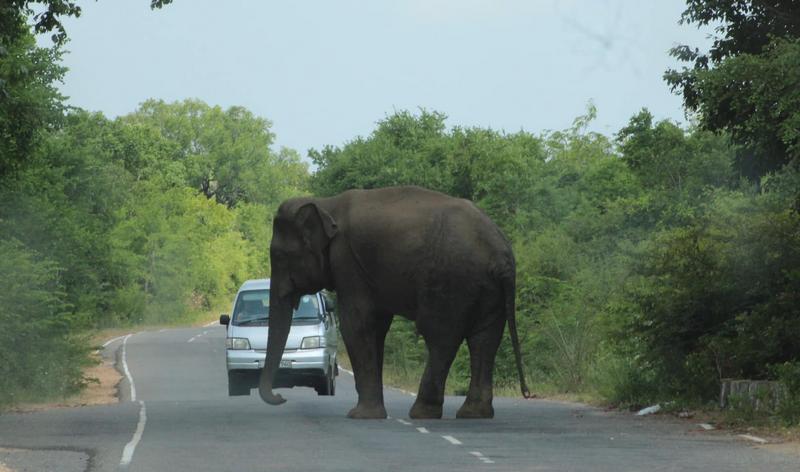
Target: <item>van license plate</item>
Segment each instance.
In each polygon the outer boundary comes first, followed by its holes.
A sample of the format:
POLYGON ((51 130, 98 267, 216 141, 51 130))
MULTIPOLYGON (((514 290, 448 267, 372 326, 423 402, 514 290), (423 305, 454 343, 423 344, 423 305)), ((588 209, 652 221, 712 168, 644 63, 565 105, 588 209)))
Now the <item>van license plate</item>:
POLYGON ((279 366, 281 368, 291 369, 292 367, 292 361, 290 360, 281 360, 279 366))

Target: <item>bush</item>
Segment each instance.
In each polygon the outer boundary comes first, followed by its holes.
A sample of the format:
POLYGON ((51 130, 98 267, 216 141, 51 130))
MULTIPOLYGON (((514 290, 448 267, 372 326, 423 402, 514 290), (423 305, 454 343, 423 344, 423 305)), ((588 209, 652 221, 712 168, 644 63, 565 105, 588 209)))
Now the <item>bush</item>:
POLYGON ((43 259, 16 240, 0 241, 0 300, 0 324, 3 328, 0 332, 0 380, 0 407, 33 398, 54 398, 77 392, 85 383, 81 369, 89 363, 87 339, 73 333, 75 321, 70 317, 64 302, 65 295, 59 281, 59 269, 50 261, 43 259))
POLYGON ((778 405, 776 413, 779 417, 787 426, 800 425, 800 361, 793 361, 773 366, 773 371, 784 390, 782 398, 778 405))

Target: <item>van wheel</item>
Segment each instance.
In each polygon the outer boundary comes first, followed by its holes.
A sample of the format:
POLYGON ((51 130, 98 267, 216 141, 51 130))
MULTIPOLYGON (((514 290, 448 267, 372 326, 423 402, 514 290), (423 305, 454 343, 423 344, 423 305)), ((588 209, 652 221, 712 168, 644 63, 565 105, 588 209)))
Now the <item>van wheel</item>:
POLYGON ((331 396, 335 395, 335 377, 333 374, 333 370, 331 369, 329 374, 319 380, 319 385, 315 389, 319 396, 331 396))
POLYGON ((228 372, 228 396, 249 396, 251 392, 250 384, 241 376, 233 372, 228 372))

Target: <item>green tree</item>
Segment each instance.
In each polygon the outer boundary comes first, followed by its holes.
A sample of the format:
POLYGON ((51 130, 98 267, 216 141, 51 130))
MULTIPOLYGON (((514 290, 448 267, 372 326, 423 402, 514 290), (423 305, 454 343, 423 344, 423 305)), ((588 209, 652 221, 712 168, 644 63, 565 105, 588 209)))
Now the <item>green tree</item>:
POLYGON ((629 298, 637 304, 627 336, 633 335, 644 341, 642 354, 649 367, 659 373, 660 381, 669 394, 709 400, 715 396, 721 377, 763 378, 769 375, 769 366, 798 359, 800 355, 800 312, 797 307, 800 289, 798 240, 800 217, 785 206, 792 193, 777 196, 741 191, 716 190, 705 195, 694 216, 682 225, 659 231, 643 246, 628 289, 629 298))
POLYGON ((445 160, 449 153, 444 121, 447 117, 440 113, 422 110, 418 116, 406 111, 398 112, 379 122, 377 127, 368 138, 359 137, 349 142, 342 148, 326 147, 321 151, 311 150, 309 154, 317 169, 312 179, 311 186, 314 194, 328 196, 353 188, 372 188, 414 184, 435 190, 446 191, 451 187, 451 177, 445 171, 445 160))
POLYGON ((110 234, 113 247, 112 259, 116 265, 124 269, 121 273, 125 278, 118 283, 112 301, 117 319, 110 322, 162 322, 176 319, 194 309, 209 309, 228 297, 249 276, 246 243, 235 225, 236 215, 224 206, 186 187, 164 188, 157 184, 144 182, 134 187, 135 197, 117 211, 118 220, 110 234))
POLYGON ((666 120, 654 124, 652 114, 646 109, 631 118, 629 124, 621 129, 616 136, 623 160, 638 177, 645 186, 656 189, 679 196, 695 197, 710 187, 730 186, 735 182, 731 166, 733 155, 726 137, 698 130, 689 132, 666 120))
MULTIPOLYGON (((60 45, 67 40, 66 31, 62 23, 62 17, 79 17, 82 11, 77 2, 69 0, 5 0, 0 7, 0 46, 8 38, 14 38, 18 33, 18 24, 33 15, 35 33, 40 34, 56 31, 52 36, 52 41, 60 45), (33 5, 39 6, 35 9, 33 5)), ((150 0, 151 9, 162 8, 173 0, 150 0)))
POLYGON ((738 0, 734 1, 688 0, 681 22, 715 26, 716 35, 709 53, 704 53, 685 45, 674 48, 670 53, 675 57, 692 65, 679 71, 673 70, 666 71, 665 78, 673 90, 682 93, 686 110, 698 113, 701 125, 708 130, 729 132, 734 142, 742 146, 738 158, 738 167, 744 175, 756 178, 796 160, 800 154, 800 58, 800 2, 775 0, 738 0))
POLYGON ((332 195, 352 188, 371 188, 400 185, 417 185, 474 201, 509 232, 513 230, 514 218, 527 198, 534 183, 534 175, 543 164, 545 156, 539 139, 525 132, 507 134, 488 129, 456 127, 448 131, 445 124, 446 116, 440 113, 421 110, 418 116, 406 111, 398 112, 379 122, 369 137, 353 139, 341 148, 326 147, 321 151, 311 150, 310 156, 318 168, 311 180, 312 193, 323 196, 332 195))
POLYGON ((187 100, 170 104, 156 100, 148 100, 135 112, 120 119, 121 123, 133 129, 137 133, 156 137, 156 142, 168 142, 171 149, 154 159, 140 155, 139 161, 130 163, 131 167, 146 172, 152 166, 157 166, 157 172, 171 168, 170 173, 174 178, 184 178, 180 185, 188 185, 206 196, 230 207, 246 202, 274 205, 286 198, 304 190, 308 171, 296 152, 285 148, 276 153, 270 149, 275 136, 270 131, 271 124, 267 120, 255 116, 243 107, 232 107, 226 110, 208 105, 198 100, 187 100))
POLYGON ((17 170, 30 159, 35 148, 44 133, 59 126, 64 109, 63 99, 55 84, 62 79, 66 69, 57 64, 62 54, 58 48, 41 48, 36 46, 33 36, 28 33, 24 23, 16 23, 10 26, 19 29, 19 33, 0 41, 0 179, 17 170))

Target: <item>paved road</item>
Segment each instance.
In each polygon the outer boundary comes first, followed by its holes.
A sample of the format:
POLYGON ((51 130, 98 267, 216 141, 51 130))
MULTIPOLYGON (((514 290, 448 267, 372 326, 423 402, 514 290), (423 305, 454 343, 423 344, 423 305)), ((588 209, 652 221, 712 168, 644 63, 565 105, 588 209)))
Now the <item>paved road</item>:
POLYGON ((797 458, 764 451, 739 438, 719 432, 705 432, 692 423, 661 418, 643 418, 566 403, 496 398, 494 420, 453 420, 461 398, 447 398, 444 421, 412 421, 406 416, 413 400, 412 396, 387 388, 386 401, 390 419, 374 421, 350 421, 343 416, 355 402, 354 381, 344 372, 338 379, 336 397, 318 397, 312 389, 300 388, 282 391, 289 401, 280 407, 263 405, 254 390, 252 397, 227 397, 224 362, 224 330, 219 326, 138 333, 110 344, 103 355, 124 357, 135 388, 135 402, 127 379, 122 386, 123 401, 117 405, 54 410, 49 412, 0 415, 0 460, 17 470, 98 471, 348 471, 721 471, 800 471, 797 458))

